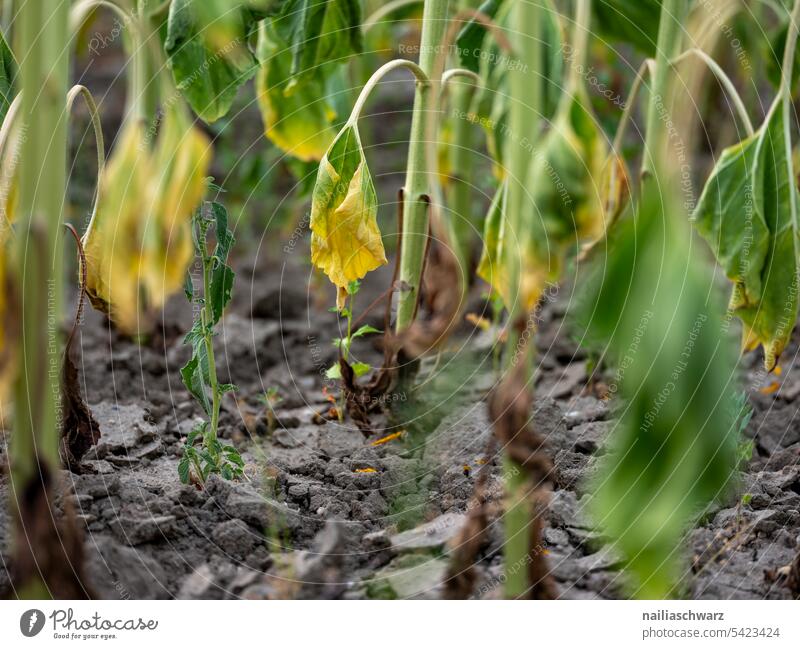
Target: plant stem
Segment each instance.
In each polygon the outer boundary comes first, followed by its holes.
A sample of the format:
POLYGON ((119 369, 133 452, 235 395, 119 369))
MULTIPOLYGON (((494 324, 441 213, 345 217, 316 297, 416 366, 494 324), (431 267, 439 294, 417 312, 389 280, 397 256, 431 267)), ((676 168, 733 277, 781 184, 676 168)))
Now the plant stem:
MULTIPOLYGON (((513 363, 519 341, 519 332, 515 324, 525 315, 519 290, 522 253, 521 246, 525 244, 527 228, 526 221, 536 214, 537 209, 527 188, 527 181, 531 157, 530 149, 523 144, 535 142, 539 133, 543 102, 542 69, 544 64, 540 42, 540 35, 546 9, 534 2, 515 2, 511 9, 511 23, 517 27, 511 34, 515 55, 527 66, 515 66, 507 72, 511 99, 509 116, 507 224, 509 234, 504 243, 507 247, 507 274, 513 303, 508 305, 509 313, 507 363, 513 363)), ((529 528, 532 523, 533 512, 525 470, 507 457, 504 461, 506 500, 504 520, 505 542, 504 556, 507 598, 522 597, 529 588, 526 562, 530 548, 529 528)))
POLYGON ((719 64, 714 59, 701 49, 696 48, 692 48, 685 51, 671 61, 672 65, 676 64, 690 56, 695 56, 704 62, 724 88, 729 98, 733 103, 738 115, 744 126, 748 136, 754 134, 754 129, 743 100, 732 81, 719 64))
POLYGON ((671 69, 671 61, 680 54, 683 37, 683 21, 688 12, 688 0, 662 0, 655 60, 655 69, 651 79, 650 98, 646 123, 646 135, 641 174, 643 180, 653 176, 658 160, 666 153, 667 137, 666 121, 670 119, 669 112, 670 108, 667 104, 669 74, 671 69))
POLYGON ((213 347, 213 331, 211 325, 213 321, 211 310, 211 303, 209 298, 211 285, 211 274, 213 261, 213 256, 208 254, 206 237, 208 226, 208 222, 202 222, 199 243, 203 266, 203 279, 204 303, 201 312, 201 319, 208 363, 209 384, 212 394, 212 409, 210 426, 207 438, 204 443, 208 449, 209 443, 217 439, 220 405, 220 394, 213 347))
POLYGON ((582 80, 582 75, 586 69, 586 62, 588 58, 588 47, 591 24, 591 0, 576 0, 576 13, 571 38, 571 44, 570 69, 565 96, 570 96, 577 92, 581 86, 582 80))
MULTIPOLYGON (((15 553, 26 558, 29 567, 54 565, 53 549, 56 545, 65 553, 59 538, 52 538, 53 526, 40 523, 45 516, 56 525, 50 501, 52 487, 58 479, 61 418, 59 398, 62 357, 59 329, 61 323, 63 262, 60 234, 62 226, 66 179, 67 126, 66 101, 68 74, 68 31, 69 0, 52 0, 48 2, 23 2, 20 7, 15 51, 19 57, 22 95, 20 116, 22 120, 19 199, 19 221, 17 227, 17 291, 20 305, 15 314, 21 336, 18 377, 15 395, 14 434, 12 440, 12 488, 8 491, 25 502, 12 502, 12 510, 18 515, 15 553), (25 523, 38 521, 30 529, 25 523)), ((48 574, 24 574, 16 594, 22 597, 51 597, 48 574)))
POLYGON ((470 255, 473 238, 473 229, 476 225, 473 220, 472 186, 473 166, 473 124, 468 118, 476 88, 474 84, 460 81, 450 81, 452 88, 452 107, 453 141, 450 145, 450 166, 452 173, 449 201, 452 213, 446 220, 449 230, 449 234, 460 269, 460 281, 463 303, 468 291, 471 259, 470 255))
POLYGON ((386 63, 373 73, 361 91, 355 103, 348 120, 348 124, 355 126, 357 123, 365 104, 372 92, 383 77, 393 70, 402 68, 410 70, 417 79, 417 84, 427 86, 429 83, 428 76, 418 65, 411 61, 403 59, 396 59, 386 63))
POLYGON ((404 213, 400 264, 398 277, 409 289, 399 294, 396 327, 397 332, 405 330, 414 320, 429 229, 428 196, 430 184, 426 153, 426 143, 435 135, 429 132, 427 114, 438 106, 438 98, 441 79, 436 64, 438 48, 442 43, 447 27, 448 0, 425 0, 424 6, 419 61, 419 66, 429 79, 428 83, 417 83, 413 110, 404 194, 404 213))
POLYGON ((374 27, 379 24, 389 15, 393 12, 413 4, 422 3, 422 0, 393 0, 386 3, 364 20, 362 26, 362 31, 366 34, 374 27))

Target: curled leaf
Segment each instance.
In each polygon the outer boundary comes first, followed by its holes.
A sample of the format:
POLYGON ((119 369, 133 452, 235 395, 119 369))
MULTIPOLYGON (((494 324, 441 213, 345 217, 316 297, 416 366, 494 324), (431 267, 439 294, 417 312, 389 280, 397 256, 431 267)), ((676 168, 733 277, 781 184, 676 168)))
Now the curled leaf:
POLYGON ((143 201, 146 191, 150 163, 148 150, 140 148, 145 136, 143 125, 138 121, 131 121, 124 125, 114 152, 100 178, 97 211, 82 240, 87 262, 87 274, 86 293, 95 308, 107 314, 123 333, 133 334, 139 330, 142 305, 139 279, 142 266, 142 237, 145 219, 143 201))
POLYGON ((531 146, 532 160, 528 185, 537 211, 528 215, 529 225, 521 232, 510 232, 505 227, 503 189, 496 195, 486 221, 484 251, 478 270, 479 276, 488 281, 509 305, 511 286, 505 274, 504 254, 508 246, 519 246, 521 258, 518 294, 524 308, 533 309, 549 283, 559 281, 567 255, 570 251, 577 252, 584 243, 597 241, 606 230, 607 219, 601 182, 607 157, 607 149, 604 138, 581 92, 566 97, 540 147, 531 146))
POLYGON ((347 293, 346 288, 351 282, 362 278, 370 271, 387 263, 377 219, 377 197, 361 146, 356 127, 348 124, 340 133, 321 161, 313 194, 310 226, 312 233, 311 245, 312 263, 323 271, 338 288, 337 305, 342 309, 347 293))
POLYGON ((736 360, 720 316, 722 306, 714 300, 714 277, 692 251, 690 234, 679 206, 679 194, 659 177, 644 190, 635 218, 623 219, 597 246, 606 254, 594 256, 580 282, 577 333, 616 366, 615 390, 626 401, 624 410, 611 435, 608 455, 593 485, 589 505, 599 526, 611 537, 624 558, 638 597, 658 599, 669 596, 684 570, 679 553, 687 528, 710 503, 723 497, 733 471, 740 427, 732 413, 735 394, 730 386, 736 360))
POLYGON ((776 103, 764 123, 753 136, 725 150, 706 184, 693 216, 694 225, 711 247, 719 263, 734 285, 729 307, 744 323, 743 345, 747 350, 763 345, 767 371, 773 368, 787 343, 797 317, 798 305, 795 205, 798 198, 798 192, 789 174, 790 154, 784 140, 784 114, 776 103))
POLYGON ((143 278, 149 299, 154 307, 162 306, 168 297, 178 291, 183 285, 187 269, 194 255, 191 233, 191 216, 203 200, 207 189, 207 176, 211 161, 211 149, 209 140, 201 131, 192 127, 178 110, 167 114, 161 127, 153 158, 153 174, 150 179, 148 196, 150 202, 147 222, 145 263, 143 278))
POLYGON ((83 238, 87 264, 87 293, 93 306, 107 314, 122 332, 131 335, 147 332, 154 310, 161 308, 170 295, 182 289, 187 268, 192 258, 190 219, 205 193, 210 155, 209 143, 203 134, 192 128, 177 109, 170 109, 166 113, 153 151, 142 123, 133 119, 125 124, 114 152, 101 175, 97 211, 83 238))

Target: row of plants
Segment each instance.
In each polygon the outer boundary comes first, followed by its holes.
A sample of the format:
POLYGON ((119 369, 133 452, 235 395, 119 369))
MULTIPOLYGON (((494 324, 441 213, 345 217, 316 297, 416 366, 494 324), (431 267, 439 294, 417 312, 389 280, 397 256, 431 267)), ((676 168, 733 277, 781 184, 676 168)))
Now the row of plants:
POLYGON ((689 524, 732 485, 742 416, 730 319, 741 320, 745 349, 763 347, 766 371, 775 369, 797 317, 797 195, 791 113, 799 6, 776 5, 772 22, 784 36, 773 102, 756 129, 734 82, 712 56, 716 45, 703 21, 709 3, 672 0, 423 2, 363 3, 356 0, 169 0, 152 5, 145 0, 23 2, 9 45, 0 42, 0 154, 2 158, 2 335, 0 341, 0 401, 4 418, 13 422, 12 477, 17 526, 18 593, 86 594, 77 575, 28 569, 69 532, 48 528, 62 439, 75 440, 76 433, 62 425, 60 396, 79 398, 63 381, 64 346, 56 330, 64 310, 63 233, 68 110, 77 95, 87 97, 98 135, 98 179, 95 203, 80 245, 81 290, 120 332, 144 343, 168 297, 184 289, 196 318, 185 340, 193 352, 181 378, 207 417, 189 436, 177 471, 181 480, 201 485, 212 472, 234 480, 244 475, 239 451, 218 439, 222 395, 236 388, 218 381, 213 338, 233 293, 234 275, 228 260, 234 242, 221 192, 209 178, 213 144, 198 123, 230 119, 238 92, 255 91, 267 139, 289 157, 299 177, 316 170, 310 191, 310 261, 335 287, 335 307, 348 327, 329 377, 342 380, 342 397, 336 413, 371 434, 369 403, 415 377, 407 368, 422 354, 441 351, 463 313, 469 288, 479 278, 490 286, 501 326, 502 372, 488 405, 504 457, 507 596, 553 596, 539 536, 553 469, 530 422, 535 362, 535 313, 549 285, 574 282, 579 306, 570 317, 578 341, 609 366, 627 365, 617 390, 623 404, 613 447, 593 490, 592 515, 625 559, 634 595, 652 597, 674 596, 681 572, 680 542, 689 524), (388 262, 378 218, 380 207, 359 120, 386 75, 401 71, 414 83, 396 274, 386 296, 397 307, 386 331, 354 326, 354 298, 365 275, 388 262), (130 65, 126 113, 107 161, 96 108, 86 89, 68 89, 70 54, 87 20, 107 9, 121 21, 130 65), (686 176, 700 174, 691 163, 697 97, 689 93, 708 69, 733 103, 746 137, 721 153, 695 205, 684 200, 686 176), (586 71, 595 52, 612 50, 609 41, 637 49, 644 58, 615 122, 606 107, 599 118, 586 71), (421 9, 418 56, 379 62, 365 47, 365 31, 390 33, 394 17, 421 9), (379 369, 351 362, 350 347, 355 337, 384 335, 385 362, 379 369), (494 197, 485 216, 474 209, 480 148, 492 160, 494 197), (720 303, 708 259, 709 249, 732 285, 728 307, 720 303), (641 108, 644 137, 634 142, 627 129, 641 108), (197 286, 188 271, 196 259, 202 272, 197 286), (708 244, 704 249, 692 238, 692 225, 708 244))

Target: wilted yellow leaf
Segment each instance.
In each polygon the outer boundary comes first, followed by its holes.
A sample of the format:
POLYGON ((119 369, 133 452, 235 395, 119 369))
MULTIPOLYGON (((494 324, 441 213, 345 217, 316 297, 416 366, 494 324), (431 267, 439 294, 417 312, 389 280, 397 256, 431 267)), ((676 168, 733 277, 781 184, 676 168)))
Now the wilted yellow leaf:
POLYGON ((207 187, 207 175, 211 154, 208 139, 193 127, 180 111, 182 107, 171 107, 166 111, 154 150, 140 121, 132 120, 125 124, 114 152, 101 176, 96 214, 83 238, 87 262, 87 294, 94 307, 106 313, 122 332, 131 335, 147 332, 154 311, 162 307, 168 297, 180 289, 193 254, 190 224, 192 213, 199 207, 207 187))
POLYGON ((379 228, 377 224, 377 197, 362 151, 356 128, 350 124, 343 129, 321 161, 313 194, 310 226, 312 233, 311 245, 312 263, 323 271, 338 288, 337 303, 340 309, 344 306, 347 286, 353 281, 363 278, 367 273, 387 262, 379 228))
POLYGON ((142 235, 145 221, 144 202, 147 185, 147 175, 151 166, 149 151, 142 147, 145 135, 141 121, 130 121, 124 125, 115 150, 101 176, 97 210, 83 238, 83 243, 87 265, 87 294, 93 306, 108 315, 121 331, 131 334, 140 330, 140 312, 143 306, 139 280, 142 258, 142 235))
POLYGON ((150 204, 148 211, 146 253, 143 278, 152 306, 161 307, 168 297, 179 290, 184 282, 186 271, 194 255, 194 250, 191 232, 191 216, 201 203, 206 193, 208 181, 207 176, 211 161, 211 147, 208 138, 199 130, 191 127, 179 113, 164 120, 155 151, 154 166, 156 173, 150 180, 149 192, 150 204))

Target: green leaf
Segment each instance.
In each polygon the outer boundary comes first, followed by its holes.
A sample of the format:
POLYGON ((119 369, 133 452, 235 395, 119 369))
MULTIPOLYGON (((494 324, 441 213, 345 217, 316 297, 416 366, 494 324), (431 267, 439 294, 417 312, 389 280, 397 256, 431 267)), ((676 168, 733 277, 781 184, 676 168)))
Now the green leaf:
POLYGON ((204 379, 200 360, 197 355, 193 355, 191 359, 180 371, 183 382, 187 389, 200 404, 208 416, 211 416, 211 405, 206 387, 207 383, 204 379))
POLYGON ((479 276, 488 281, 503 298, 508 307, 512 304, 511 300, 520 299, 525 310, 534 309, 548 284, 560 281, 568 256, 576 254, 583 244, 593 242, 602 236, 606 225, 604 203, 599 188, 607 154, 605 139, 589 106, 582 88, 577 88, 575 94, 565 94, 550 128, 537 146, 530 165, 527 185, 537 209, 527 214, 523 231, 518 233, 507 232, 503 227, 503 190, 499 191, 493 202, 485 226, 485 250, 478 269, 479 276), (518 283, 509 281, 504 266, 504 250, 507 245, 520 246, 522 268, 518 283), (516 296, 510 293, 518 288, 516 296))
POLYGON ((237 392, 239 388, 234 384, 222 384, 218 386, 221 394, 229 393, 233 392, 237 392))
MULTIPOLYGON (((480 54, 481 61, 480 71, 484 89, 478 98, 476 115, 466 117, 474 120, 485 129, 490 156, 496 161, 495 174, 501 179, 504 173, 504 154, 508 131, 509 94, 507 86, 507 73, 510 67, 520 64, 513 54, 502 49, 495 43, 491 33, 486 33, 480 54)), ((555 114, 564 90, 564 79, 565 59, 563 31, 557 11, 550 0, 545 0, 547 9, 543 26, 542 51, 545 71, 542 89, 544 96, 544 118, 550 120, 555 114)), ((496 22, 506 30, 511 29, 509 15, 510 2, 505 2, 497 11, 496 22)))
POLYGON ((17 64, 13 54, 8 45, 1 31, 0 33, 0 125, 3 122, 16 93, 17 64))
POLYGON ((231 300, 235 274, 229 266, 223 263, 217 262, 212 270, 209 291, 209 303, 211 307, 212 317, 212 324, 216 324, 220 321, 227 305, 231 300))
POLYGON ((502 240, 502 228, 505 221, 505 207, 507 199, 508 181, 503 181, 496 192, 484 222, 483 243, 483 251, 477 269, 477 275, 492 286, 495 293, 504 297, 502 302, 511 301, 507 279, 504 272, 507 267, 504 248, 501 244, 502 240))
POLYGON ((351 339, 358 338, 370 334, 379 334, 383 332, 370 325, 362 325, 357 331, 352 334, 351 339))
POLYGON ((203 436, 205 432, 207 425, 204 421, 203 423, 194 427, 187 436, 186 446, 190 447, 194 445, 194 444, 198 438, 203 436))
POLYGON ((745 323, 744 346, 749 349, 763 344, 766 370, 773 369, 789 339, 798 312, 798 295, 795 289, 798 266, 796 247, 797 234, 793 204, 798 198, 798 192, 789 173, 791 155, 784 140, 784 117, 780 102, 776 101, 763 124, 753 136, 725 150, 706 184, 693 217, 697 229, 710 245, 718 261, 734 285, 729 308, 745 323))
POLYGON ((184 484, 188 484, 190 479, 190 458, 185 453, 179 462, 178 467, 178 473, 180 481, 184 484))
MULTIPOLYGON (((476 73, 480 71, 482 56, 482 47, 485 43, 488 29, 483 22, 473 18, 466 23, 459 33, 456 40, 457 51, 461 66, 476 73)), ((485 0, 476 11, 493 20, 504 0, 485 0)))
POLYGON ((226 261, 230 251, 235 241, 233 234, 228 227, 228 213, 225 207, 221 204, 217 202, 211 202, 212 217, 214 218, 217 243, 214 255, 223 262, 226 261))
POLYGON ((352 365, 352 368, 356 376, 356 377, 360 377, 366 374, 371 370, 371 366, 369 364, 361 362, 357 362, 352 365))
POLYGON ((284 2, 280 12, 273 22, 274 29, 283 42, 287 43, 291 54, 291 64, 287 86, 285 92, 289 95, 304 81, 320 73, 320 67, 327 62, 343 60, 351 55, 361 53, 363 48, 360 24, 361 20, 361 6, 359 0, 289 0, 284 2))
POLYGON ((194 302, 194 288, 191 273, 187 272, 184 282, 184 293, 187 299, 190 303, 194 302))
POLYGON ((325 374, 326 378, 334 380, 339 380, 342 378, 341 373, 341 369, 339 363, 337 362, 328 369, 325 374))
POLYGON ((258 65, 255 57, 248 47, 248 38, 255 25, 255 18, 250 11, 242 7, 230 8, 229 3, 218 0, 173 0, 170 7, 165 48, 176 85, 196 113, 205 121, 211 123, 228 113, 240 86, 255 75, 258 65))

